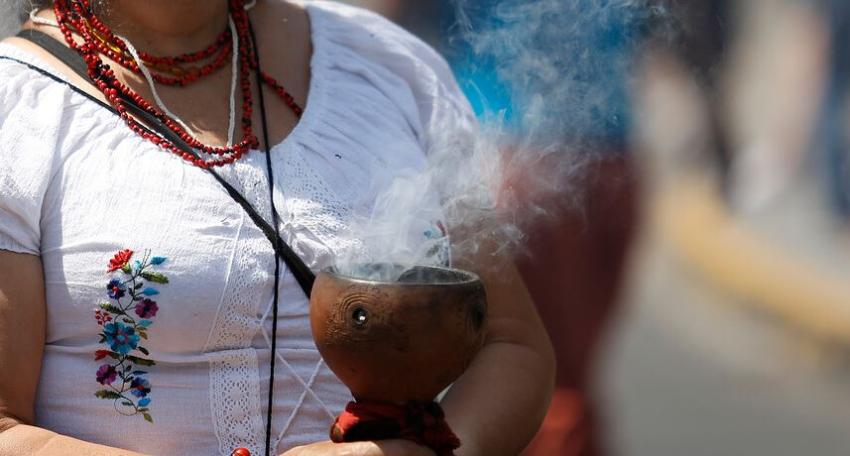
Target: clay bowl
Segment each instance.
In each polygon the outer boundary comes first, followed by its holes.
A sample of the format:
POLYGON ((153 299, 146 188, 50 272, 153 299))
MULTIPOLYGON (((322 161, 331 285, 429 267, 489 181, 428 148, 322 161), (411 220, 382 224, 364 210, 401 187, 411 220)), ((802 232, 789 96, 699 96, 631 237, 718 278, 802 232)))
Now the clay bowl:
MULTIPOLYGON (((476 275, 464 271, 433 267, 415 267, 403 273, 397 281, 368 280, 344 276, 332 269, 326 270, 318 275, 313 289, 310 307, 311 326, 316 345, 330 368, 359 401, 382 401, 402 404, 411 401, 429 402, 463 373, 483 343, 485 318, 487 307, 484 287, 476 275)), ((373 271, 404 270, 395 265, 372 264, 360 268, 373 271)))

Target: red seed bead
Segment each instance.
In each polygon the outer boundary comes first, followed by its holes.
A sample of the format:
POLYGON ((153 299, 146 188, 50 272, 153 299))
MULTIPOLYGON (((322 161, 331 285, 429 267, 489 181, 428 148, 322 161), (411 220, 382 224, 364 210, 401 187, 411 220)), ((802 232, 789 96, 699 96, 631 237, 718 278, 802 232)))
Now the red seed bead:
POLYGON ((251 456, 251 454, 249 450, 245 448, 238 448, 234 450, 233 451, 231 456, 251 456))

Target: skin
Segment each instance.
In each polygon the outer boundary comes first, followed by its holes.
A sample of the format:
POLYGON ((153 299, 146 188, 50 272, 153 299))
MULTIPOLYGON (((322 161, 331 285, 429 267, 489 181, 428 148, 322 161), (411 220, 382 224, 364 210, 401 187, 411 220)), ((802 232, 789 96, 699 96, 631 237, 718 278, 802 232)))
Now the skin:
MULTIPOLYGON (((523 283, 512 264, 482 249, 481 258, 462 266, 475 271, 475 263, 492 265, 487 271, 479 271, 490 297, 488 333, 484 348, 442 401, 449 423, 463 443, 457 455, 517 455, 536 432, 548 406, 554 382, 554 356, 548 338, 523 283)), ((75 454, 104 455, 131 455, 136 453, 86 442, 33 426, 35 391, 38 381, 45 338, 46 315, 42 263, 37 256, 0 251, 0 367, 0 456, 25 454, 43 456, 75 454)), ((107 21, 115 31, 129 38, 137 48, 156 54, 177 54, 204 48, 226 25, 225 1, 203 0, 111 0, 107 21)), ((306 105, 309 84, 310 26, 305 10, 284 1, 260 1, 251 13, 260 46, 264 68, 288 88, 302 107, 306 105), (289 43, 285 46, 266 46, 262 43, 289 43)), ((229 70, 225 69, 198 84, 185 88, 157 87, 168 106, 191 126, 200 140, 212 145, 226 142, 229 70)), ((321 442, 291 449, 284 456, 340 455, 359 456, 428 456, 434 453, 404 440, 339 444, 321 442)), ((279 143, 296 126, 296 116, 269 90, 266 95, 272 143, 279 143)), ((102 94, 39 48, 12 37, 6 41, 35 54, 69 77, 77 86, 102 99, 102 94)), ((118 77, 148 99, 152 98, 144 81, 124 71, 118 77)), ((40 30, 62 39, 55 28, 38 26, 40 30)), ((44 11, 39 15, 52 18, 52 12, 44 11)), ((255 113, 255 126, 261 121, 255 113)))

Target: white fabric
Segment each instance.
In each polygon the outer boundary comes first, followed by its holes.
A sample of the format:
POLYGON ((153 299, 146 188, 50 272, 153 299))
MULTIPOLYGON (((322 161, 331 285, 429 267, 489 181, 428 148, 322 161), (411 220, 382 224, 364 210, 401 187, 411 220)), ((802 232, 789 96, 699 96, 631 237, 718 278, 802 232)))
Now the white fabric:
MULTIPOLYGON (((152 454, 229 455, 233 447, 244 446, 261 455, 265 430, 273 260, 267 239, 209 175, 134 135, 116 115, 72 89, 18 63, 0 59, 0 249, 42 256, 48 309, 47 340, 36 406, 38 425, 82 439, 152 454), (120 416, 111 401, 93 397, 97 389, 95 351, 103 348, 93 309, 106 300, 107 262, 116 251, 126 248, 169 258, 158 269, 171 279, 155 298, 160 308, 145 344, 158 364, 149 370, 152 424, 137 416, 120 416)), ((275 194, 283 236, 312 269, 319 270, 352 241, 343 236, 354 214, 368 210, 376 182, 385 182, 406 169, 423 168, 435 124, 472 125, 471 112, 443 60, 425 44, 375 14, 333 2, 308 2, 314 48, 309 100, 304 117, 288 138, 272 149, 276 178, 275 194)), ((351 397, 321 360, 310 335, 307 301, 291 275, 284 271, 281 288, 273 437, 279 438, 278 451, 326 438, 332 419, 351 397)), ((255 151, 221 173, 269 220, 264 155, 255 151)), ((0 54, 48 68, 29 54, 2 43, 0 54)))

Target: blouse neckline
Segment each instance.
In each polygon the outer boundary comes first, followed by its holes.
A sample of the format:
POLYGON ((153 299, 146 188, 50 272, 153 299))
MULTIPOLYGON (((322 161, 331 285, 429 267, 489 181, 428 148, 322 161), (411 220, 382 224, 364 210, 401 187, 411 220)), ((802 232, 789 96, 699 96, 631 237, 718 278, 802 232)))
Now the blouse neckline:
MULTIPOLYGON (((324 109, 326 96, 325 96, 327 60, 325 55, 327 46, 321 24, 320 13, 313 4, 296 2, 303 7, 308 14, 312 52, 310 58, 310 78, 306 103, 301 117, 291 131, 280 141, 271 146, 270 150, 273 152, 279 149, 284 150, 293 142, 304 135, 309 134, 316 117, 320 117, 320 111, 324 109)), ((56 70, 53 66, 32 53, 11 44, 0 42, 0 55, 10 57, 30 65, 52 76, 59 83, 64 83, 74 92, 82 96, 86 103, 92 103, 97 105, 98 111, 105 111, 116 117, 117 113, 112 107, 104 104, 79 87, 72 83, 64 73, 56 70)), ((125 127, 127 132, 132 133, 129 129, 125 127)))

